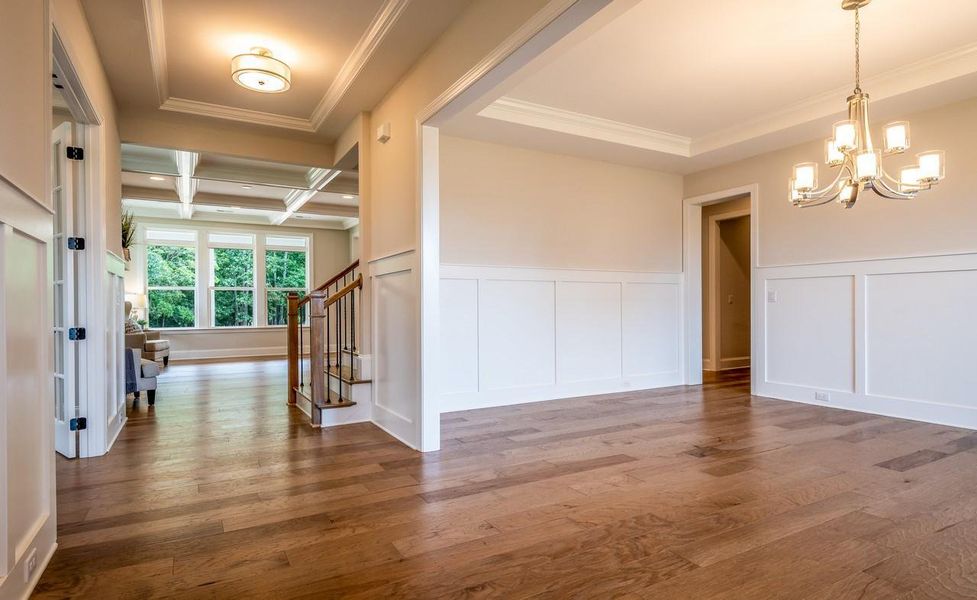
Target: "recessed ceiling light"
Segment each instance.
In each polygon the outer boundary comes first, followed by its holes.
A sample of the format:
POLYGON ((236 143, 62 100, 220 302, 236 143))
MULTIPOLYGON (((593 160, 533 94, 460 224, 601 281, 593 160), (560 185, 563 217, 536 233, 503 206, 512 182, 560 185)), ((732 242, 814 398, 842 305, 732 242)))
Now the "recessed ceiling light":
POLYGON ((241 185, 242 189, 251 189, 254 187, 251 185, 241 185))
POLYGON ((237 55, 232 58, 231 67, 232 79, 241 86, 251 90, 266 93, 278 93, 286 91, 290 88, 290 69, 288 65, 281 61, 272 57, 272 53, 267 49, 259 47, 253 47, 249 53, 237 55))
POLYGON ((165 179, 164 177, 160 176, 150 176, 149 179, 156 181, 164 181, 165 179))
POLYGON ((229 208, 232 210, 239 210, 242 208, 239 206, 230 206, 229 208))
POLYGON ((343 195, 342 198, 345 199, 353 199, 356 197, 353 195, 343 195))

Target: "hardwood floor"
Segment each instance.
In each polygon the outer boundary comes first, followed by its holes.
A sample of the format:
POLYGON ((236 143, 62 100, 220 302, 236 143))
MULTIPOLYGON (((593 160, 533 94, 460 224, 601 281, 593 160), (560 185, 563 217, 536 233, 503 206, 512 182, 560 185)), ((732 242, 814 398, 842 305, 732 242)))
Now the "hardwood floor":
POLYGON ((111 454, 94 460, 58 461, 59 547, 37 590, 38 598, 608 598, 977 598, 977 434, 965 430, 751 397, 742 373, 715 377, 704 386, 607 395, 443 415, 443 451, 420 456, 368 423, 319 432, 283 404, 285 374, 283 361, 172 365, 162 377, 155 409, 137 404, 111 454))

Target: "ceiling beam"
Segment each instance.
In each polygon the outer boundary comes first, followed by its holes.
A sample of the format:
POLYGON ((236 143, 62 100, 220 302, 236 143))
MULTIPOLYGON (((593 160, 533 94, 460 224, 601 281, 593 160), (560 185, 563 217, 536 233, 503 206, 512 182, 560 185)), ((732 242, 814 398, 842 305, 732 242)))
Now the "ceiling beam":
POLYGON ((272 219, 272 224, 279 225, 290 218, 323 188, 327 185, 342 172, 338 170, 322 169, 310 169, 309 176, 310 189, 304 190, 294 190, 287 195, 284 201, 286 209, 283 213, 272 219))
POLYGON ((199 154, 195 152, 181 151, 177 151, 177 161, 178 169, 177 192, 182 206, 180 212, 182 219, 191 219, 193 212, 192 203, 197 187, 197 182, 193 177, 196 166, 199 159, 199 154))

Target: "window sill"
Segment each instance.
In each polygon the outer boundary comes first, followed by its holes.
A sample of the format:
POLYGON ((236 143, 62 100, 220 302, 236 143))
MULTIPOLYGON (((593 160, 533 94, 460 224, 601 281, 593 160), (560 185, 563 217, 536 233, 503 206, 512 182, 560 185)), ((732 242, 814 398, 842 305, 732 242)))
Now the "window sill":
POLYGON ((232 327, 204 327, 182 328, 150 328, 150 330, 168 334, 169 335, 175 335, 201 333, 235 333, 256 332, 285 330, 288 328, 284 325, 277 325, 273 326, 254 326, 232 327))

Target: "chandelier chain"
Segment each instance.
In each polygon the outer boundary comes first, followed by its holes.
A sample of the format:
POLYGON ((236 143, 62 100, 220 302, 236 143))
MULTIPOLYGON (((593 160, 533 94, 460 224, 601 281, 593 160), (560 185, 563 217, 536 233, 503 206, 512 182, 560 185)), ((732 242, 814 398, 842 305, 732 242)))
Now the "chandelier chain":
POLYGON ((854 93, 861 93, 860 82, 860 17, 859 10, 857 7, 855 10, 855 88, 854 93))

